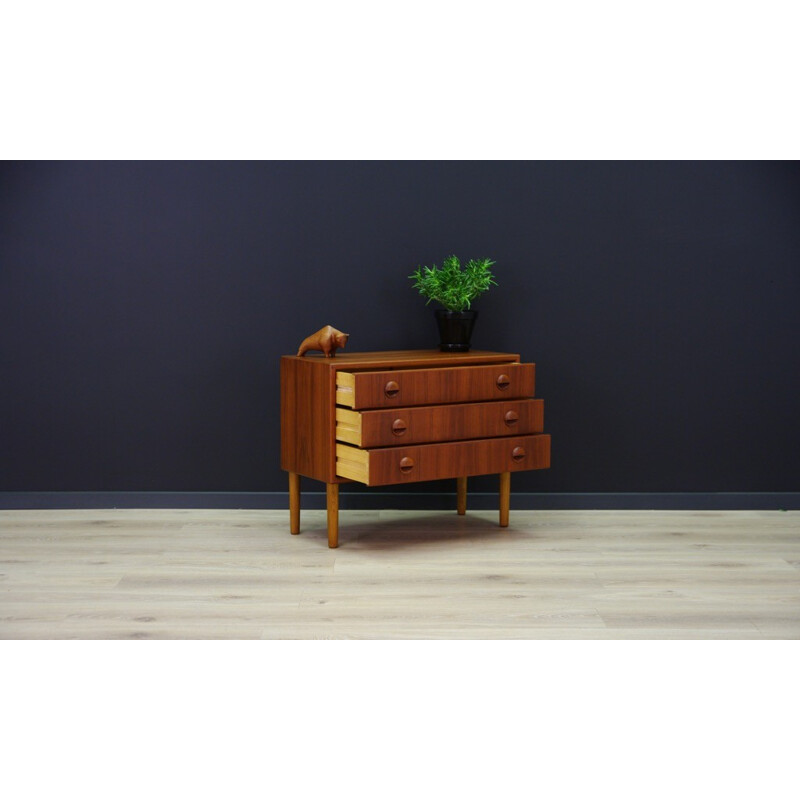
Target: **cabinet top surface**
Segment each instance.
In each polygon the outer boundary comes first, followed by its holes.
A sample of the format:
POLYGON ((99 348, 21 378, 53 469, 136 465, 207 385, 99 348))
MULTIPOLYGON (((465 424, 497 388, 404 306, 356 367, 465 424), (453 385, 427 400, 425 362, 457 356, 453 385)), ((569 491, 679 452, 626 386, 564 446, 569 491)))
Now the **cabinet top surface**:
POLYGON ((459 353, 450 353, 437 350, 398 350, 389 351, 337 353, 334 358, 327 358, 321 353, 307 354, 302 357, 291 355, 284 355, 281 359, 318 363, 333 369, 363 368, 377 366, 397 367, 408 366, 444 366, 510 362, 519 362, 519 354, 476 350, 459 353))

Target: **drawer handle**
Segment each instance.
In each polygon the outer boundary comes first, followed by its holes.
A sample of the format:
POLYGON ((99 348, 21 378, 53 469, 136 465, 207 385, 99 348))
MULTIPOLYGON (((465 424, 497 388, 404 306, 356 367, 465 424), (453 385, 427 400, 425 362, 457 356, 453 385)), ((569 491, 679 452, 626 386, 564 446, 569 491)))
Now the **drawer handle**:
POLYGON ((403 457, 400 462, 400 471, 404 473, 409 473, 414 467, 415 463, 413 459, 409 457, 403 457))
POLYGON ((510 379, 508 375, 504 374, 500 374, 496 380, 496 384, 499 389, 503 390, 507 389, 510 383, 510 379))
POLYGON ((505 413, 504 418, 505 424, 510 427, 513 427, 518 421, 518 415, 514 410, 510 410, 505 413))
POLYGON ((518 462, 525 458, 526 452, 523 447, 515 447, 512 452, 512 459, 517 462, 518 462))
POLYGON ((406 432, 407 428, 406 422, 403 419, 399 418, 395 419, 392 425, 392 433, 397 436, 402 436, 406 432))
POLYGON ((396 396, 399 392, 399 385, 394 381, 389 381, 384 388, 384 392, 387 397, 392 397, 396 396))

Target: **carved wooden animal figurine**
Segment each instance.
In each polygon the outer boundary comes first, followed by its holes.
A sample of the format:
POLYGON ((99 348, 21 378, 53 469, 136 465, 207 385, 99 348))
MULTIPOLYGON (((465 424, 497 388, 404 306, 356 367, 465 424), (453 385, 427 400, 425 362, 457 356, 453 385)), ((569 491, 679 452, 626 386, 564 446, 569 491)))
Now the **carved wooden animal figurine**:
POLYGON ((303 356, 308 350, 321 350, 327 358, 335 357, 335 352, 338 348, 346 345, 349 335, 341 332, 329 325, 326 325, 315 333, 303 340, 297 352, 297 356, 303 356))

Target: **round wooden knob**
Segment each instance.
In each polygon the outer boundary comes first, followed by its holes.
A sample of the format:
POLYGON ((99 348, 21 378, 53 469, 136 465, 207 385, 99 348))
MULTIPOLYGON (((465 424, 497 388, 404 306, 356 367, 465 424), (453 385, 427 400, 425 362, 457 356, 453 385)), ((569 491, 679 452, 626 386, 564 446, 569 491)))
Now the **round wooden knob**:
POLYGON ((409 457, 403 457, 400 462, 400 468, 401 472, 405 473, 409 473, 414 467, 415 463, 413 459, 409 457))
POLYGON ((397 436, 401 436, 406 432, 407 428, 406 422, 403 419, 399 418, 394 420, 392 424, 392 433, 397 436))
POLYGON ((497 377, 496 382, 497 387, 502 390, 507 389, 510 383, 510 379, 508 375, 502 374, 497 377))
POLYGON ((525 458, 526 453, 525 449, 522 447, 515 447, 512 452, 512 459, 518 462, 525 458))
POLYGON ((396 396, 399 392, 399 385, 394 381, 390 381, 385 384, 384 390, 386 397, 392 397, 396 396))
POLYGON ((505 424, 511 427, 515 425, 518 421, 518 415, 514 410, 510 410, 505 413, 504 419, 505 424))

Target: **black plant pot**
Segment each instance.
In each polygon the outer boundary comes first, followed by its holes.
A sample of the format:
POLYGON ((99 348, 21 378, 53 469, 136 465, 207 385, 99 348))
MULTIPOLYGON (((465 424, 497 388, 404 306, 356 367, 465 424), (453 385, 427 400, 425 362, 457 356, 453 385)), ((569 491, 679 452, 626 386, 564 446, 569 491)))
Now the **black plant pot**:
POLYGON ((465 352, 469 351, 471 336, 477 315, 477 311, 454 312, 440 309, 435 312, 440 335, 440 351, 465 352))

